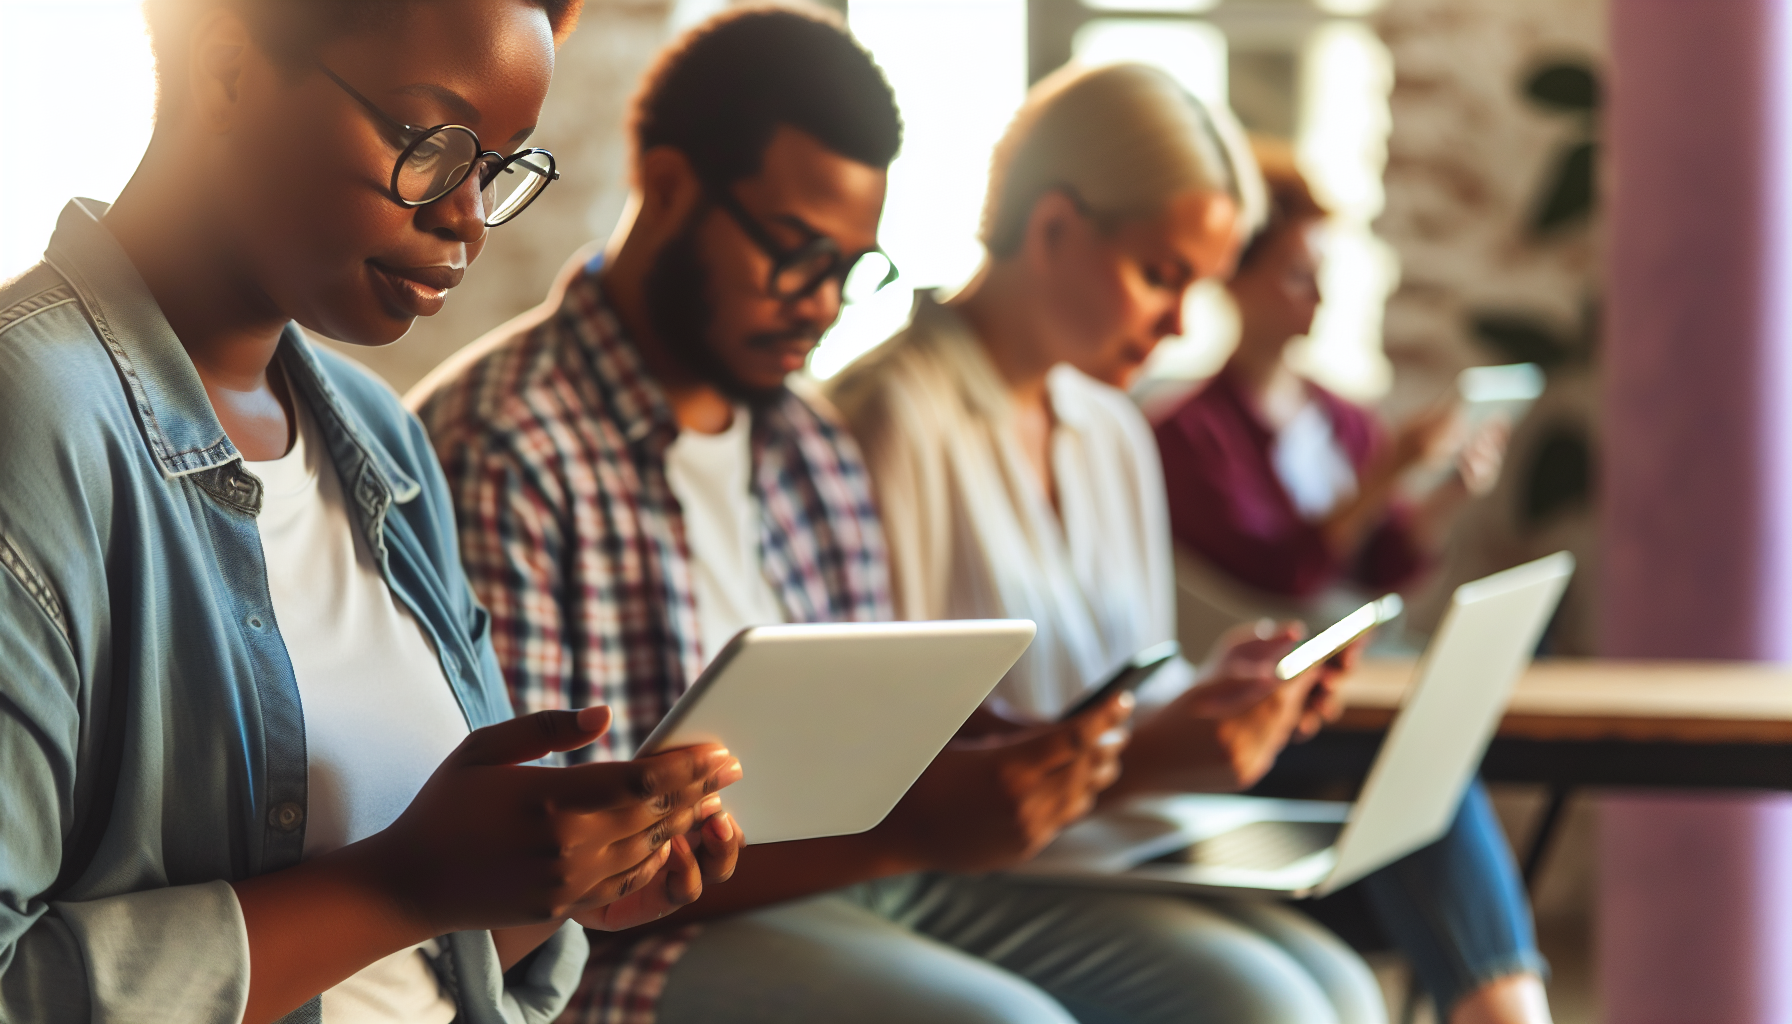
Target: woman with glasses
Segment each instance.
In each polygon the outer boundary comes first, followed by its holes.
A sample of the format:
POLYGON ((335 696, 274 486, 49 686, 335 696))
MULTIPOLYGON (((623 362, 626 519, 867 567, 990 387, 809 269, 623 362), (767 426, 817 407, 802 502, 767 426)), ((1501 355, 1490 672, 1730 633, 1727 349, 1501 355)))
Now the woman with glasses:
POLYGON ((529 762, 594 742, 609 725, 607 708, 512 717, 481 611, 461 575, 450 501, 422 429, 365 371, 306 340, 299 326, 354 344, 387 344, 443 305, 494 227, 516 217, 557 176, 552 154, 526 145, 578 0, 150 0, 160 88, 155 138, 116 205, 77 199, 66 208, 43 261, 0 289, 0 973, 0 1020, 99 1020, 415 1022, 550 1020, 567 1002, 586 955, 581 926, 613 930, 658 919, 731 871, 741 838, 715 794, 741 775, 728 752, 706 746, 635 762, 546 769, 529 762))

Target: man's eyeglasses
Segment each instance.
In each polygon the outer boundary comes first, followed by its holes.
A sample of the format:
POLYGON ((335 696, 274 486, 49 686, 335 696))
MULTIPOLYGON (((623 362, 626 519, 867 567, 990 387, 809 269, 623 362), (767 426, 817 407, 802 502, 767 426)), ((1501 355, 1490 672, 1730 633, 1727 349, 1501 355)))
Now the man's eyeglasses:
POLYGON ((773 262, 765 290, 779 301, 793 301, 808 298, 828 280, 838 281, 842 301, 848 303, 865 301, 898 278, 898 270, 887 255, 875 247, 849 256, 830 237, 818 236, 794 249, 782 247, 725 187, 709 190, 716 203, 733 218, 747 236, 773 262))
POLYGON ((524 149, 508 157, 494 151, 482 150, 478 136, 469 128, 451 123, 422 129, 405 124, 387 114, 327 67, 319 66, 323 73, 361 106, 385 129, 393 146, 401 149, 390 178, 390 197, 407 209, 425 206, 454 192, 477 169, 488 228, 503 224, 519 215, 558 175, 553 155, 543 148, 524 149))

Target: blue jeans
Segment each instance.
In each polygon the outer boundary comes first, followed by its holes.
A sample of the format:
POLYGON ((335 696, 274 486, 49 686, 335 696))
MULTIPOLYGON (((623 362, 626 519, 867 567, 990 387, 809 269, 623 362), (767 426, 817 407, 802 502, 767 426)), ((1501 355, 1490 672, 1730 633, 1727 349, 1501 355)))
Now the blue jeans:
POLYGON ((1548 966, 1537 949, 1528 898, 1483 784, 1477 781, 1467 792, 1452 827, 1441 840, 1374 873, 1359 883, 1388 938, 1412 965, 1420 983, 1435 1002, 1443 1019, 1459 999, 1492 980, 1526 971, 1545 976, 1548 966))

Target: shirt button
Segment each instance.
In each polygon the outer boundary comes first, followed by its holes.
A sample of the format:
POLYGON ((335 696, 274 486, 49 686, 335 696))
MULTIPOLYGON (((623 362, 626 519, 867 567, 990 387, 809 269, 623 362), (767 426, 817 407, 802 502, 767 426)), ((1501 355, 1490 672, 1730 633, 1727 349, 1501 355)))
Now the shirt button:
POLYGON ((246 624, 252 630, 261 632, 265 625, 264 621, 258 614, 250 614, 245 620, 246 624))
POLYGON ((271 826, 282 832, 292 832, 303 822, 305 815, 304 808, 295 802, 287 801, 269 808, 268 821, 271 826))

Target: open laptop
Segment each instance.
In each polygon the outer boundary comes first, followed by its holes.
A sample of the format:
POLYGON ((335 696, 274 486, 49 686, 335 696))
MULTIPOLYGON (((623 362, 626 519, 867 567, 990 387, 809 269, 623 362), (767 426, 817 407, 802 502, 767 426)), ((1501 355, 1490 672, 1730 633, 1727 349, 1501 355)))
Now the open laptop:
POLYGON ((1560 553, 1460 586, 1417 671, 1417 676, 1355 803, 1274 799, 1227 795, 1174 795, 1142 798, 1076 823, 1015 875, 1034 881, 1261 893, 1293 898, 1327 894, 1441 837, 1446 832, 1524 669, 1561 597, 1575 564, 1570 553, 1560 553))

